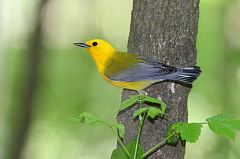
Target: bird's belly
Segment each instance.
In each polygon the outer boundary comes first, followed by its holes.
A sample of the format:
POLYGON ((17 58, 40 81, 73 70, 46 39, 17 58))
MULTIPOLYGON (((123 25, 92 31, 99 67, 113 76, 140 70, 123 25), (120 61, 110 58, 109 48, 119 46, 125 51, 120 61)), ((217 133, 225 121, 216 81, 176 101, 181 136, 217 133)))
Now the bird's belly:
POLYGON ((129 82, 119 81, 115 81, 111 80, 105 76, 103 76, 105 80, 115 86, 122 88, 133 90, 142 90, 154 83, 157 81, 146 81, 148 80, 138 81, 129 82))
POLYGON ((119 81, 115 81, 110 79, 106 76, 104 75, 103 71, 99 70, 100 73, 105 80, 111 84, 118 87, 132 90, 142 90, 154 83, 159 82, 157 81, 151 81, 147 80, 137 81, 129 82, 119 81))
POLYGON ((128 82, 112 81, 110 81, 111 84, 116 86, 119 87, 132 90, 142 90, 152 84, 150 83, 152 82, 144 81, 128 82))

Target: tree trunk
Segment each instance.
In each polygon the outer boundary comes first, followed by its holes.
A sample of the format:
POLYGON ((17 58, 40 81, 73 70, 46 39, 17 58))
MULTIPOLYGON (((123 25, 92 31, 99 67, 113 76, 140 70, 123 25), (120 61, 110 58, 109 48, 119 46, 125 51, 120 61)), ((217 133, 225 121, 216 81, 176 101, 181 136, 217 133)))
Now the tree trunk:
MULTIPOLYGON (((172 66, 179 67, 192 66, 196 64, 196 39, 198 26, 199 6, 199 0, 133 0, 133 6, 128 46, 128 52, 142 54, 148 59, 155 60, 172 66)), ((188 95, 191 89, 185 86, 169 82, 165 82, 156 84, 144 90, 151 96, 161 98, 167 105, 167 119, 159 119, 151 122, 146 119, 141 138, 141 144, 145 151, 148 150, 165 138, 167 129, 172 123, 182 121, 186 122, 188 118, 187 101, 188 95)), ((133 113, 138 107, 136 104, 135 106, 119 114, 118 119, 119 122, 124 124, 126 129, 126 133, 124 141, 127 142, 132 139, 136 138, 137 130, 138 120, 133 120, 133 113)), ((164 159, 183 159, 185 152, 185 143, 180 143, 174 147, 165 145, 147 158, 153 159, 159 158, 164 159)), ((137 92, 133 91, 125 90, 123 92, 122 100, 125 100, 137 92)))

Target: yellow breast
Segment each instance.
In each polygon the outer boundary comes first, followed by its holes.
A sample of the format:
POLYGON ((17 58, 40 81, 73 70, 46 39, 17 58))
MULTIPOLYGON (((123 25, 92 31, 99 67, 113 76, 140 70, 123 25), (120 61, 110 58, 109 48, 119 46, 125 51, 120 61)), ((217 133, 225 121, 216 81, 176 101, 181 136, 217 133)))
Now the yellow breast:
POLYGON ((156 82, 150 81, 141 81, 131 82, 127 82, 113 81, 109 79, 105 76, 103 76, 104 79, 111 84, 118 87, 132 90, 142 90, 154 83, 156 82))
MULTIPOLYGON (((117 53, 115 49, 110 44, 105 41, 97 39, 95 39, 88 42, 86 42, 89 46, 94 41, 98 43, 98 44, 99 45, 90 47, 87 49, 89 53, 95 62, 97 67, 97 69, 100 74, 106 81, 115 86, 122 88, 134 90, 141 90, 147 87, 153 83, 155 82, 151 81, 144 81, 126 82, 114 81, 110 79, 106 76, 105 75, 104 76, 106 67, 110 67, 108 66, 107 65, 107 60, 113 57, 117 53)), ((129 58, 133 56, 131 54, 131 56, 129 58)), ((123 58, 122 60, 124 60, 123 58)))

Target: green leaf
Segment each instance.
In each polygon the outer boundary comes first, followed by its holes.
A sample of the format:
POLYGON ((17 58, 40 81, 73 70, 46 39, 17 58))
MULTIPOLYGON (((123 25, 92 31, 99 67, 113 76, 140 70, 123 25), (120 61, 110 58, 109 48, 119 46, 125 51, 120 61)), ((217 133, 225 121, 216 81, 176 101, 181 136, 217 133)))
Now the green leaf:
POLYGON ((147 117, 149 117, 153 119, 154 119, 159 116, 163 116, 164 114, 164 113, 161 109, 154 107, 146 107, 138 109, 134 112, 133 116, 134 118, 140 115, 140 114, 147 113, 147 117))
POLYGON ((156 98, 144 95, 143 98, 144 96, 143 100, 151 103, 162 104, 162 100, 161 102, 158 98, 156 98))
POLYGON ((233 115, 226 113, 222 113, 224 114, 221 114, 211 117, 206 120, 211 131, 218 135, 228 137, 226 138, 232 139, 234 140, 236 136, 236 132, 239 131, 240 131, 240 120, 235 119, 233 115))
POLYGON ((133 95, 135 96, 132 96, 128 99, 124 101, 121 103, 120 110, 118 111, 121 111, 131 106, 138 101, 141 97, 142 96, 137 95, 133 95))
MULTIPOLYGON (((122 147, 117 147, 117 148, 113 150, 111 157, 111 159, 129 159, 129 158, 126 153, 123 149, 122 147)), ((126 146, 127 151, 128 151, 133 158, 134 155, 135 148, 136 142, 136 140, 133 140, 129 142, 126 146)), ((144 150, 143 149, 139 144, 138 147, 137 159, 141 159, 139 158, 144 154, 144 150)))
POLYGON ((80 123, 80 120, 78 115, 77 117, 73 117, 65 118, 65 119, 70 121, 74 123, 80 123))
POLYGON ((77 123, 88 124, 91 126, 106 126, 113 130, 113 129, 117 129, 117 130, 119 137, 124 138, 125 133, 125 129, 123 124, 111 124, 103 120, 99 119, 91 114, 87 112, 85 112, 81 113, 79 116, 72 118, 67 118, 70 120, 76 123, 77 121, 77 123))
POLYGON ((176 131, 176 126, 180 123, 174 123, 176 124, 172 124, 169 128, 168 126, 166 138, 168 138, 166 141, 167 144, 170 145, 174 146, 178 144, 180 138, 179 133, 175 133, 176 131), (167 137, 172 136, 169 138, 167 137), (175 135, 172 135, 173 134, 175 135))
POLYGON ((166 105, 163 101, 158 99, 159 98, 155 98, 148 96, 145 95, 143 99, 143 101, 144 101, 152 103, 159 104, 161 106, 162 112, 164 112, 165 114, 166 110, 166 105))
POLYGON ((138 116, 143 113, 148 111, 148 107, 144 107, 144 108, 137 109, 134 113, 133 116, 134 118, 138 116))
POLYGON ((75 123, 90 124, 88 125, 95 126, 109 126, 109 124, 102 120, 97 118, 89 113, 88 112, 84 112, 79 115, 75 117, 67 118, 67 120, 69 120, 75 123))
POLYGON ((147 106, 148 110, 147 116, 153 119, 154 119, 159 116, 161 117, 165 114, 164 113, 161 109, 153 107, 148 107, 147 106))
POLYGON ((117 130, 119 134, 119 136, 123 138, 125 134, 125 129, 123 124, 111 124, 103 120, 99 119, 91 114, 87 112, 84 112, 82 113, 78 116, 74 118, 70 118, 68 119, 74 122, 78 122, 79 124, 79 122, 83 124, 89 124, 91 126, 106 126, 112 129, 117 129, 117 130))
POLYGON ((124 138, 125 132, 125 128, 123 124, 116 124, 112 126, 115 126, 118 131, 119 137, 124 138))
POLYGON ((198 123, 183 123, 181 122, 177 124, 176 123, 175 128, 176 132, 180 134, 182 140, 186 140, 188 142, 193 143, 197 141, 200 135, 201 131, 202 124, 198 123))
POLYGON ((89 113, 88 112, 85 112, 81 113, 77 118, 80 120, 78 121, 84 124, 88 124, 92 126, 109 126, 109 124, 102 120, 97 118, 89 113))

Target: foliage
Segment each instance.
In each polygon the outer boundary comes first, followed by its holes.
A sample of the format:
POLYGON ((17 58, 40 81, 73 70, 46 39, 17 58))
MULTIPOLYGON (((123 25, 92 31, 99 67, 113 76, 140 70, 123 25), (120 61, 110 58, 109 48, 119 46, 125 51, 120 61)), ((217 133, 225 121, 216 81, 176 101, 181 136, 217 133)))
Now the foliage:
POLYGON ((202 125, 199 123, 186 123, 180 122, 176 124, 175 125, 175 129, 176 133, 179 133, 182 140, 184 140, 188 142, 192 143, 197 141, 200 135, 201 131, 201 129, 202 125))
POLYGON ((154 107, 143 107, 145 108, 141 108, 135 111, 133 115, 134 119, 135 118, 141 114, 146 113, 147 113, 147 117, 151 117, 149 118, 154 119, 158 117, 163 117, 165 113, 165 112, 158 108, 154 107))
MULTIPOLYGON (((173 124, 168 131, 168 133, 166 134, 171 135, 169 134, 174 133, 177 135, 179 134, 182 140, 192 143, 197 141, 199 137, 201 132, 201 128, 203 124, 207 124, 211 131, 218 135, 227 137, 228 139, 232 139, 234 140, 236 136, 236 132, 239 131, 240 131, 240 120, 236 119, 232 114, 223 113, 206 119, 207 122, 197 123, 185 123, 181 122, 173 124)), ((171 138, 167 140, 168 145, 169 144, 174 144, 177 142, 175 138, 171 138)))
POLYGON ((112 124, 100 119, 99 119, 91 114, 87 112, 85 112, 81 113, 81 114, 77 116, 72 118, 67 118, 70 120, 74 122, 78 122, 84 124, 89 124, 91 126, 105 126, 111 129, 112 131, 112 129, 116 129, 118 132, 119 137, 124 138, 125 132, 124 125, 122 124, 116 123, 118 124, 112 124))
POLYGON ((161 107, 162 112, 165 112, 166 110, 166 105, 163 101, 159 100, 159 99, 144 95, 135 95, 126 100, 122 102, 122 103, 120 107, 120 111, 124 110, 135 104, 136 102, 141 101, 143 103, 157 104, 158 105, 161 107))
MULTIPOLYGON (((117 148, 113 150, 111 157, 111 159, 129 159, 128 155, 126 153, 122 147, 117 147, 117 148)), ((127 145, 126 143, 126 149, 127 149, 131 156, 131 159, 133 155, 134 156, 136 142, 138 141, 135 140, 130 141, 127 145)), ((144 153, 144 151, 142 147, 138 144, 138 147, 137 158, 140 158, 144 153)))
POLYGON ((111 157, 111 159, 137 159, 144 158, 158 150, 161 146, 165 144, 174 145, 178 144, 180 140, 192 143, 196 142, 198 140, 201 133, 201 129, 204 124, 207 124, 211 131, 218 135, 227 137, 234 140, 236 136, 237 131, 240 131, 240 120, 236 119, 233 115, 225 113, 214 116, 207 119, 206 118, 206 122, 192 123, 188 123, 180 122, 172 124, 168 129, 166 134, 166 138, 161 141, 156 145, 146 152, 144 154, 144 151, 140 144, 140 138, 143 125, 146 117, 152 119, 163 118, 166 114, 166 104, 162 101, 156 98, 151 97, 144 95, 134 95, 125 101, 121 104, 120 111, 127 109, 131 106, 138 102, 140 107, 133 114, 133 118, 139 117, 139 123, 137 137, 136 139, 131 141, 127 144, 124 144, 120 138, 124 138, 125 130, 123 125, 118 123, 114 124, 109 123, 94 116, 89 113, 85 112, 76 117, 69 119, 74 122, 78 122, 84 124, 88 124, 92 126, 105 126, 111 129, 118 137, 118 141, 121 146, 113 150, 111 157), (146 107, 141 107, 143 103, 146 107))
POLYGON ((136 96, 132 96, 128 99, 122 102, 121 106, 120 107, 120 111, 124 110, 136 103, 136 102, 140 100, 141 96, 139 95, 134 95, 136 96))
POLYGON ((239 131, 240 131, 240 120, 235 119, 233 115, 225 113, 224 114, 220 114, 209 118, 206 120, 211 131, 218 135, 228 137, 226 138, 232 139, 234 140, 236 136, 236 132, 239 131))

